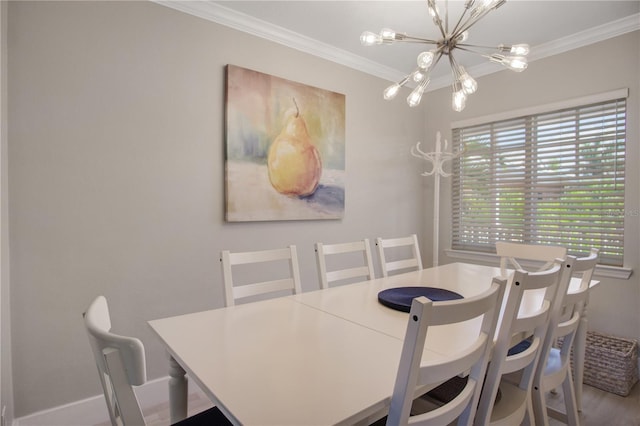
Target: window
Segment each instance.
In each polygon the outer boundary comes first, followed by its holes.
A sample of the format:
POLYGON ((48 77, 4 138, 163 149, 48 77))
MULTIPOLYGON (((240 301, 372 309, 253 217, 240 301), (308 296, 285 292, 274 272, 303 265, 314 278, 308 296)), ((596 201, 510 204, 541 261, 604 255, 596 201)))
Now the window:
POLYGON ((600 248, 600 264, 623 266, 626 111, 626 96, 617 91, 616 98, 486 123, 453 128, 453 147, 463 154, 453 162, 452 197, 452 249, 495 253, 495 241, 504 240, 533 244, 561 245, 567 247, 569 253, 580 256, 586 255, 591 247, 600 248))

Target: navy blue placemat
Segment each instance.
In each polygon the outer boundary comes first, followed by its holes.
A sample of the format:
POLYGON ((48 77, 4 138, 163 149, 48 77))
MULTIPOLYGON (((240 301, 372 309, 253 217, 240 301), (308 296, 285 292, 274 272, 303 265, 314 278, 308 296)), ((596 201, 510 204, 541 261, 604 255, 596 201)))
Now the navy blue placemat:
POLYGON ((433 301, 441 301, 459 299, 464 298, 459 294, 449 290, 431 287, 399 287, 383 290, 378 293, 378 301, 382 304, 390 308, 404 312, 410 312, 412 300, 417 297, 424 296, 433 301))

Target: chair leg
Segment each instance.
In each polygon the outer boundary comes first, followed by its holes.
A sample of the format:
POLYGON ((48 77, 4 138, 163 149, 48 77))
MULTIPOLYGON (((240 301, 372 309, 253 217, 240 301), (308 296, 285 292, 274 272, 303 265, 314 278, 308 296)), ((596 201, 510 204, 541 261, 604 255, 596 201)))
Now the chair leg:
POLYGON ((565 404, 565 412, 549 407, 546 408, 547 419, 551 417, 561 422, 570 426, 579 426, 580 422, 577 403, 571 374, 569 372, 562 383, 563 397, 565 404))
POLYGON ((533 412, 535 420, 535 424, 541 426, 549 426, 549 421, 547 411, 544 388, 538 384, 533 386, 532 393, 532 398, 533 412))
POLYGON ((525 411, 525 415, 523 420, 522 425, 527 426, 535 426, 537 425, 531 398, 527 398, 527 407, 525 411))
POLYGON ((566 410, 567 420, 567 424, 570 426, 579 426, 578 409, 573 385, 573 381, 570 368, 568 369, 567 374, 563 383, 563 391, 566 410))

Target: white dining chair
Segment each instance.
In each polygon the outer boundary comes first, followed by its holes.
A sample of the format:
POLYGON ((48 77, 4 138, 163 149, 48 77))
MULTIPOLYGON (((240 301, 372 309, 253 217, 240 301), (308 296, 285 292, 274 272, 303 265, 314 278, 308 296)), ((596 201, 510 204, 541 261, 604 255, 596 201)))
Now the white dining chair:
POLYGON ((391 273, 402 271, 415 270, 421 270, 423 269, 417 236, 416 233, 406 237, 390 238, 377 238, 376 243, 382 276, 386 277, 391 273))
POLYGON ((549 323, 549 329, 544 341, 533 382, 533 405, 537 424, 548 426, 550 417, 572 426, 579 426, 578 408, 575 389, 582 384, 574 383, 571 370, 571 351, 577 335, 579 323, 588 299, 589 285, 598 260, 598 250, 593 248, 588 256, 577 259, 573 256, 567 256, 567 260, 565 273, 572 275, 581 274, 581 285, 577 289, 568 294, 567 290, 570 279, 561 280, 549 323), (562 386, 565 411, 563 412, 546 405, 546 393, 556 389, 562 386), (554 347, 554 343, 560 338, 564 341, 561 348, 554 347))
POLYGON ((551 267, 556 259, 563 259, 566 255, 567 249, 561 246, 529 244, 501 241, 495 243, 497 256, 500 256, 501 275, 506 276, 507 272, 507 268, 535 271, 540 271, 551 267), (521 265, 521 263, 526 264, 526 268, 521 265))
POLYGON ((356 280, 369 280, 374 278, 374 271, 369 240, 365 238, 359 241, 329 244, 318 242, 315 245, 315 250, 320 286, 323 290, 330 286, 339 283, 352 282, 356 280))
POLYGON ((433 302, 425 297, 420 297, 413 299, 409 316, 396 379, 386 423, 387 426, 409 425, 437 426, 449 424, 457 419, 457 425, 470 425, 473 421, 492 346, 501 304, 506 285, 506 280, 494 278, 490 287, 484 292, 477 296, 441 302, 433 302), (469 337, 469 345, 457 354, 425 365, 421 365, 426 337, 429 327, 464 322, 481 317, 481 325, 475 334, 469 337), (430 411, 413 415, 411 411, 417 391, 420 387, 432 387, 456 375, 468 375, 468 379, 458 395, 451 401, 430 411))
POLYGON ((509 426, 522 424, 535 425, 535 421, 532 403, 532 382, 544 339, 547 332, 551 307, 555 298, 565 260, 554 264, 550 269, 539 272, 527 272, 519 269, 509 278, 506 299, 494 346, 476 415, 475 424, 484 426, 491 425, 509 426), (545 293, 539 304, 531 304, 531 297, 523 304, 523 296, 526 290, 538 290, 545 293), (517 345, 517 350, 512 349, 514 336, 524 335, 529 337, 524 345, 517 345), (500 398, 496 398, 500 389, 500 398))
POLYGON ((222 272, 226 306, 233 306, 239 300, 267 294, 275 294, 285 291, 295 294, 301 293, 301 284, 296 245, 291 245, 285 248, 240 252, 231 252, 225 249, 221 253, 222 272), (245 264, 251 268, 245 268, 242 282, 234 278, 233 269, 245 264), (287 267, 282 267, 285 262, 287 267), (273 279, 264 279, 268 277, 273 279), (259 263, 261 267, 257 267, 259 263))
MULTIPOLYGON (((145 426, 145 419, 133 387, 146 384, 146 362, 144 346, 139 339, 116 334, 111 331, 111 319, 107 299, 103 296, 97 296, 83 314, 84 324, 87 331, 97 367, 112 426, 145 426)), ((183 426, 196 426, 231 425, 231 423, 217 407, 213 407, 198 414, 173 424, 183 426)))

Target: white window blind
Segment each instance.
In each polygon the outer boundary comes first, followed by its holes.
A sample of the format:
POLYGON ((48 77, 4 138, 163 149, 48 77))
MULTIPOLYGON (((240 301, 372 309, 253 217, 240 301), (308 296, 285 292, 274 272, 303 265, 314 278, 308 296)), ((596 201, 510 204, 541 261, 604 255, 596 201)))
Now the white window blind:
POLYGON ((452 197, 452 249, 495 253, 495 241, 504 240, 533 244, 565 245, 571 255, 585 255, 592 246, 600 249, 600 264, 623 266, 626 112, 626 98, 617 99, 494 122, 453 129, 453 142, 456 149, 464 153, 453 162, 452 197))

